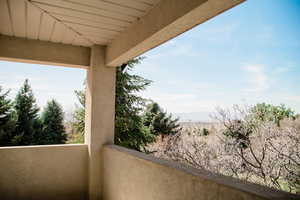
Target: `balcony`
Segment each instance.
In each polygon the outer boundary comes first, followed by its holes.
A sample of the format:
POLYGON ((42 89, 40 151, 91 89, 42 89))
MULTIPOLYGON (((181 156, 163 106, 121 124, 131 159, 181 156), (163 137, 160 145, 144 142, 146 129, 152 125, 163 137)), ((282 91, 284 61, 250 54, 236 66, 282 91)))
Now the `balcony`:
MULTIPOLYGON (((130 199, 135 200, 143 199, 148 200, 172 200, 181 199, 188 200, 197 199, 201 200, 214 199, 237 199, 250 200, 299 199, 299 196, 290 194, 265 187, 240 181, 239 180, 184 166, 177 163, 161 160, 145 154, 114 145, 105 145, 101 151, 102 161, 99 168, 101 185, 96 191, 101 191, 101 199, 114 200, 130 199)), ((81 145, 53 145, 37 146, 15 147, 4 147, 0 149, 1 164, 0 177, 0 189, 1 199, 9 200, 24 199, 64 199, 81 200, 88 199, 88 189, 89 185, 88 174, 88 145, 83 144, 81 145)))
POLYGON ((148 155, 113 145, 114 135, 115 81, 116 67, 182 33, 239 4, 245 0, 149 0, 137 1, 133 0, 119 1, 115 0, 101 1, 91 0, 87 1, 73 0, 0 0, 0 59, 17 62, 22 62, 82 68, 87 70, 87 79, 85 144, 79 145, 59 145, 4 147, 0 148, 0 200, 55 200, 83 200, 87 199, 94 200, 102 199, 107 200, 199 200, 217 199, 232 200, 299 199, 299 196, 244 182, 205 171, 195 169, 171 162, 158 159, 148 155))

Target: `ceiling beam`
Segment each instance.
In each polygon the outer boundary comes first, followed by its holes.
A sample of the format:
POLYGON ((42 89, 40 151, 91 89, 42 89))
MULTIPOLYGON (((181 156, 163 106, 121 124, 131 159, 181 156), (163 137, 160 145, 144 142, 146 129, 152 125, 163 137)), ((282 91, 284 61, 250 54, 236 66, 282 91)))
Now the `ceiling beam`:
POLYGON ((151 11, 122 33, 108 45, 106 53, 106 65, 111 66, 118 66, 139 55, 165 42, 197 25, 202 23, 246 0, 187 0, 189 1, 181 0, 161 0, 151 11))
POLYGON ((36 40, 32 40, 15 37, 0 35, 0 60, 1 60, 30 63, 50 65, 69 67, 82 68, 86 69, 90 64, 90 48, 86 47, 76 46, 36 40))

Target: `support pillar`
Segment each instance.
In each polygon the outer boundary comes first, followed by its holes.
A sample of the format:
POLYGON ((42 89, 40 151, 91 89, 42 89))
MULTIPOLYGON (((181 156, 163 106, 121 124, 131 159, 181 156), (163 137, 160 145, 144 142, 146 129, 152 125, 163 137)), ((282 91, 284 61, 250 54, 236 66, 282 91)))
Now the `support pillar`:
POLYGON ((116 67, 109 67, 105 66, 105 47, 103 46, 96 45, 92 47, 90 66, 87 70, 86 106, 85 127, 85 142, 88 146, 89 158, 89 171, 88 184, 89 200, 100 200, 102 195, 102 179, 101 175, 103 160, 101 157, 101 152, 103 144, 113 144, 114 138, 114 127, 115 105, 115 91, 116 67))

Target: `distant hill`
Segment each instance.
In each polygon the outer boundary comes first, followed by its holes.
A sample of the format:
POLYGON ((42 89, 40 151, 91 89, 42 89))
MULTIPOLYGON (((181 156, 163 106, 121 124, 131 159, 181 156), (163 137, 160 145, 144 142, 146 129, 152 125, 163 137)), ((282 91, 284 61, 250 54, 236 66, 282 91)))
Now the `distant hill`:
POLYGON ((180 118, 180 122, 210 122, 213 120, 210 117, 211 112, 192 112, 190 113, 173 113, 173 115, 180 118))

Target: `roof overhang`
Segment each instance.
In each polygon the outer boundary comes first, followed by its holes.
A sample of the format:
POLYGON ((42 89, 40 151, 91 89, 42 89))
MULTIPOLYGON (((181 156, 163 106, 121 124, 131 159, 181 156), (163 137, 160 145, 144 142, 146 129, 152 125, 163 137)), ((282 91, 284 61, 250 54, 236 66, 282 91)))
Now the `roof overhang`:
POLYGON ((106 62, 108 66, 118 66, 139 55, 159 45, 225 11, 244 1, 243 0, 137 0, 30 0, 0 0, 0 35, 6 35, 1 37, 0 58, 4 60, 14 60, 18 61, 86 68, 89 64, 89 47, 96 45, 101 45, 106 46, 106 62))

